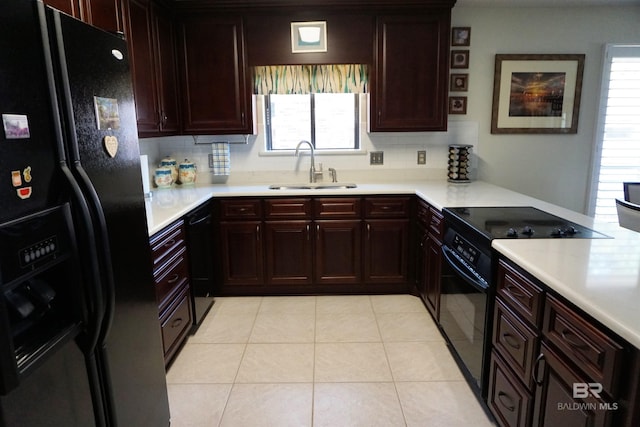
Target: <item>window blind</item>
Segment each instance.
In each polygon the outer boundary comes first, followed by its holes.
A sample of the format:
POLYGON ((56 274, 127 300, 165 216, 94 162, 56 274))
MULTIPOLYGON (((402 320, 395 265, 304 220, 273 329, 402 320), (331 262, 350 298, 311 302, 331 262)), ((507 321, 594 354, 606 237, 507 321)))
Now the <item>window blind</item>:
POLYGON ((591 212, 599 219, 611 222, 618 222, 614 198, 623 198, 622 181, 640 181, 640 45, 609 45, 606 50, 603 72, 603 87, 597 134, 596 166, 594 174, 597 178, 595 196, 591 196, 591 212))

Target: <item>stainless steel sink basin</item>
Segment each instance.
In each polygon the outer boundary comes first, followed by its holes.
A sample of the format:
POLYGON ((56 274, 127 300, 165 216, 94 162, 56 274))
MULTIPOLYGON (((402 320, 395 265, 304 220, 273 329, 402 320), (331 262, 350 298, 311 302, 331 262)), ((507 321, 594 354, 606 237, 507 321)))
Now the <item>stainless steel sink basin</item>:
POLYGON ((269 186, 269 189, 278 190, 310 190, 321 189, 347 189, 356 188, 358 185, 351 183, 305 183, 303 184, 274 184, 269 186))

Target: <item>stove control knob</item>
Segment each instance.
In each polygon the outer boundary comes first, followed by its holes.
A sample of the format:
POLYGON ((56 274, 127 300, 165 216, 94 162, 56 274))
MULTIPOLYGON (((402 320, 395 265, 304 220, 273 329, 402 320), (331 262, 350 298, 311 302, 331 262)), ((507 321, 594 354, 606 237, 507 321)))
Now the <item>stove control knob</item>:
POLYGON ((507 237, 518 237, 518 232, 513 228, 509 228, 506 233, 507 237))
POLYGON ((565 230, 566 234, 570 235, 574 235, 578 233, 578 231, 574 226, 570 226, 565 230))
POLYGON ((553 230, 552 229, 551 236, 554 237, 564 237, 566 233, 564 232, 566 231, 561 228, 557 228, 553 230))
POLYGON ((522 231, 521 233, 525 235, 530 237, 531 236, 534 234, 534 229, 529 226, 525 226, 522 231))

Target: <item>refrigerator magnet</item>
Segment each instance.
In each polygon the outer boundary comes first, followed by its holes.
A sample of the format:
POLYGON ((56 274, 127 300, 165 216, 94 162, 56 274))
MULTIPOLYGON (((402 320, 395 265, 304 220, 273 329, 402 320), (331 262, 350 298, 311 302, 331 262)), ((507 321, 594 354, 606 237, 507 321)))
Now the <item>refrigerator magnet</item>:
POLYGON ((94 96, 94 104, 97 122, 99 130, 119 129, 120 125, 120 122, 117 99, 100 97, 94 96))
POLYGON ((103 142, 105 149, 111 158, 114 158, 117 152, 118 148, 118 141, 116 137, 114 136, 105 136, 103 140, 103 142))
POLYGON ((32 179, 31 172, 31 166, 28 166, 23 170, 22 175, 23 177, 25 182, 29 183, 32 179))
POLYGON ((28 186, 30 187, 24 187, 16 189, 17 194, 20 199, 28 199, 32 194, 32 187, 28 186))
POLYGON ((2 119, 4 131, 6 139, 25 139, 30 138, 30 134, 28 122, 28 118, 26 115, 14 114, 2 114, 2 119))
POLYGON ((19 170, 15 171, 11 171, 12 181, 12 185, 15 187, 19 187, 22 185, 22 181, 21 174, 19 170))

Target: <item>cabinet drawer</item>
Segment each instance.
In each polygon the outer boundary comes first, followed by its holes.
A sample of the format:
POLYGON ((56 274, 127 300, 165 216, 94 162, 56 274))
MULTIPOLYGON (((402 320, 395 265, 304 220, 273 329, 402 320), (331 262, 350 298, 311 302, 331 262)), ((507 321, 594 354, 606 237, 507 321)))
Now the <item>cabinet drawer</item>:
POLYGON ((150 240, 150 244, 152 252, 153 264, 154 271, 162 266, 164 263, 178 252, 180 248, 185 246, 185 239, 184 222, 179 220, 152 236, 150 240))
POLYGON ((361 198, 316 198, 314 202, 315 217, 320 219, 339 218, 361 218, 361 198))
POLYGON ((222 219, 260 219, 262 215, 262 211, 261 200, 257 199, 229 199, 229 200, 220 200, 220 213, 222 219))
POLYGON ((611 396, 617 395, 619 370, 623 363, 623 348, 605 333, 587 321, 577 313, 549 294, 546 298, 543 332, 550 342, 556 346, 562 353, 595 382, 599 382, 611 396))
POLYGON ((165 357, 165 361, 169 360, 180 346, 182 339, 187 333, 190 328, 192 323, 191 308, 191 302, 189 296, 189 287, 188 284, 181 290, 176 302, 161 320, 161 332, 165 357))
POLYGON ((499 425, 513 427, 524 427, 529 425, 530 416, 532 408, 532 396, 511 373, 505 364, 495 352, 491 353, 491 361, 487 404, 491 411, 494 415, 499 425))
POLYGON ((498 268, 498 274, 497 293, 509 307, 523 319, 536 329, 540 327, 542 305, 543 301, 543 291, 530 280, 502 260, 500 260, 498 268))
POLYGON ((370 218, 403 218, 409 216, 410 204, 410 197, 377 197, 373 198, 365 198, 365 217, 370 218))
POLYGON ((443 237, 444 231, 444 217, 440 211, 430 206, 429 221, 429 233, 436 238, 441 241, 443 237))
POLYGON ((418 222, 427 229, 429 223, 430 207, 424 200, 418 199, 416 211, 416 217, 418 222))
POLYGON ((156 299, 159 305, 161 313, 173 298, 177 290, 182 284, 188 280, 188 264, 186 260, 186 248, 183 247, 161 270, 157 271, 154 275, 156 294, 156 299))
POLYGON ((534 386, 531 375, 534 359, 537 352, 539 338, 537 334, 528 327, 514 315, 502 301, 498 298, 496 302, 494 314, 493 346, 510 366, 519 378, 530 389, 534 386))
POLYGON ((290 199, 269 199, 265 200, 265 217, 269 219, 310 219, 312 215, 312 206, 310 198, 292 198, 290 199))

